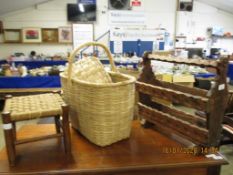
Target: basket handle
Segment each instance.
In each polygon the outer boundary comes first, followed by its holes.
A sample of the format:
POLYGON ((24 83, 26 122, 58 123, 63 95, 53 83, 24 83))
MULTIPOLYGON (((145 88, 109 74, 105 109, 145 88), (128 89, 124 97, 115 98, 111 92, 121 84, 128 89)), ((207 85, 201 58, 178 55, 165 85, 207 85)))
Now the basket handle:
POLYGON ((84 47, 93 46, 98 46, 104 49, 104 51, 105 51, 110 62, 111 68, 113 72, 117 72, 117 70, 110 51, 109 50, 106 46, 100 43, 94 42, 88 42, 84 44, 83 44, 74 50, 71 54, 68 59, 69 66, 68 67, 68 80, 71 80, 72 64, 72 63, 74 59, 76 54, 80 52, 80 50, 84 48, 84 47))

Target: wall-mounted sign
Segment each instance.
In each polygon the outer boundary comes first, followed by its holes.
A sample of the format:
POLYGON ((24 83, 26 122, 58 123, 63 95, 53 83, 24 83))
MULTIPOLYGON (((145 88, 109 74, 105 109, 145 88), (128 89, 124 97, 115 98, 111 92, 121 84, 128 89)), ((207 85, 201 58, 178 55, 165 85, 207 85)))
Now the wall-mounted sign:
MULTIPOLYGON (((94 39, 94 29, 93 24, 73 24, 73 48, 76 48, 83 44, 87 42, 92 42, 94 39)), ((92 50, 88 49, 86 50, 90 51, 92 50)))
POLYGON ((121 28, 114 28, 110 30, 110 40, 113 41, 135 41, 139 40, 146 41, 154 41, 158 39, 159 38, 164 37, 165 31, 165 30, 147 29, 139 29, 121 28))
POLYGON ((111 11, 109 11, 109 25, 116 26, 139 26, 146 25, 146 17, 145 12, 139 11, 127 11, 119 10, 121 11, 115 10, 111 11))
POLYGON ((122 53, 123 51, 123 42, 121 41, 115 41, 114 44, 114 53, 122 53))
POLYGON ((132 6, 136 6, 137 7, 141 6, 141 1, 139 0, 133 0, 131 3, 132 6))

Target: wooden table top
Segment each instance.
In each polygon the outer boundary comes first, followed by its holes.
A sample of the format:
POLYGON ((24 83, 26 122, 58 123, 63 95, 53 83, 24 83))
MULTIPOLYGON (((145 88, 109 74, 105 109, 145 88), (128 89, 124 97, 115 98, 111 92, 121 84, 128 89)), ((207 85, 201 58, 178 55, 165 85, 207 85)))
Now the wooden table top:
MULTIPOLYGON (((88 141, 75 130, 71 129, 72 147, 72 156, 66 156, 60 139, 52 139, 31 143, 20 145, 16 147, 18 157, 20 157, 15 168, 9 168, 5 148, 0 153, 0 174, 2 173, 14 175, 15 174, 36 174, 40 173, 49 174, 84 174, 97 174, 101 172, 107 173, 129 171, 166 169, 173 168, 190 168, 194 167, 198 168, 218 165, 227 164, 225 159, 217 160, 203 156, 196 156, 182 152, 178 153, 166 153, 166 148, 181 148, 181 145, 170 139, 151 129, 145 129, 140 126, 139 122, 134 122, 130 139, 127 139, 103 148, 96 146, 88 141)), ((41 125, 27 125, 21 128, 18 134, 19 138, 23 138, 43 135, 55 132, 55 128, 54 125, 48 124, 43 124, 41 125)))
POLYGON ((59 91, 62 89, 60 88, 10 88, 4 89, 0 88, 0 99, 5 99, 5 96, 10 94, 11 95, 16 96, 37 94, 40 93, 46 93, 55 91, 59 91))

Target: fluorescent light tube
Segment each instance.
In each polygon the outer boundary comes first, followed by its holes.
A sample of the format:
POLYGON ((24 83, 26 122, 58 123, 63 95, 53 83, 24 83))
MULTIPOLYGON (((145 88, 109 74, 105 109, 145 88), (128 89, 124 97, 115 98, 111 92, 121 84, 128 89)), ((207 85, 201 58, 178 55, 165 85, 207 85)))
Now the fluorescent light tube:
POLYGON ((85 11, 84 7, 82 3, 79 3, 79 8, 81 12, 85 12, 85 11))

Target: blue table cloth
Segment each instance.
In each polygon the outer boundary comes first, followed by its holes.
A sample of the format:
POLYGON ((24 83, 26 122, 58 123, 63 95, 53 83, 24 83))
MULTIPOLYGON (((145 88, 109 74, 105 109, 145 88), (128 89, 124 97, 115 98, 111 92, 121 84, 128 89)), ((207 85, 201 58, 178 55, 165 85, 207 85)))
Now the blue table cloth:
POLYGON ((0 89, 12 88, 16 89, 14 88, 59 88, 61 87, 60 78, 59 76, 38 76, 36 77, 29 76, 25 77, 0 77, 0 89))
POLYGON ((5 64, 8 62, 5 60, 0 60, 0 65, 5 64))
POLYGON ((229 63, 228 67, 228 71, 227 75, 230 79, 230 83, 233 84, 233 63, 229 63))
POLYGON ((199 74, 194 74, 195 78, 213 78, 217 75, 216 74, 212 73, 197 73, 199 74))
MULTIPOLYGON (((51 66, 60 65, 64 65, 68 62, 64 60, 50 61, 44 61, 46 60, 42 61, 43 60, 39 61, 41 60, 36 61, 36 60, 34 61, 14 61, 16 67, 20 64, 24 65, 25 66, 29 69, 39 68, 45 66, 51 66)), ((0 66, 1 64, 5 64, 8 62, 5 60, 1 60, 0 62, 0 66)))
POLYGON ((25 66, 29 69, 39 68, 45 66, 51 66, 60 65, 64 65, 68 62, 63 60, 59 60, 57 61, 16 61, 14 62, 16 67, 20 64, 24 65, 25 66))

